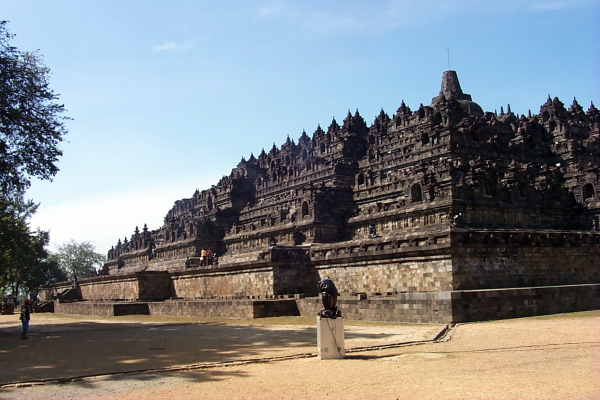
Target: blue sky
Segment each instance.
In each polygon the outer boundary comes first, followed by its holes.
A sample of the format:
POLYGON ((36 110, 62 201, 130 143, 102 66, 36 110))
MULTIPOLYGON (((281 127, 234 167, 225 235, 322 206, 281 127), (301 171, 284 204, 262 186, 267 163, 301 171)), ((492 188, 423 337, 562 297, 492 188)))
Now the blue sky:
POLYGON ((549 94, 570 105, 574 96, 587 111, 591 101, 600 101, 600 0, 499 0, 495 1, 451 0, 313 1, 274 0, 270 1, 32 0, 0 0, 0 19, 9 21, 8 30, 17 36, 11 43, 22 50, 39 50, 52 72, 51 85, 72 118, 56 178, 51 182, 35 181, 27 195, 42 204, 30 225, 51 231, 51 248, 72 239, 92 241, 102 254, 137 227, 159 228, 173 202, 214 185, 243 158, 301 136, 303 128, 310 136, 319 123, 325 129, 334 117, 340 122, 349 111, 358 109, 369 125, 382 108, 391 116, 403 100, 415 111, 421 103, 428 105, 439 92, 442 73, 449 68, 457 71, 464 91, 487 112, 510 104, 513 113, 537 112, 549 94))

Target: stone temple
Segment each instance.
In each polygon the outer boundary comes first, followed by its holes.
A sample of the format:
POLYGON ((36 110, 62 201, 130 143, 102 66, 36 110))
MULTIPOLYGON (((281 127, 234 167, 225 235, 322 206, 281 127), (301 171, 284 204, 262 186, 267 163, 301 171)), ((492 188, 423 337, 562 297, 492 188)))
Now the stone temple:
POLYGON ((537 114, 516 115, 509 108, 487 113, 462 90, 456 72, 445 71, 439 95, 413 111, 403 102, 391 116, 382 110, 369 126, 357 111, 323 129, 319 125, 311 136, 303 132, 297 142, 289 139, 281 146, 245 159, 211 188, 195 192, 191 198, 178 200, 164 218, 164 226, 154 230, 136 228, 132 236, 118 241, 110 251, 101 276, 79 280, 76 292, 68 282, 44 288, 45 298, 58 297, 57 312, 106 315, 138 313, 246 318, 280 315, 315 315, 320 308, 316 283, 328 275, 334 280, 340 293, 339 304, 345 318, 404 322, 445 323, 505 318, 600 308, 600 203, 598 195, 600 166, 600 113, 592 103, 587 112, 574 100, 568 108, 557 98, 548 98, 537 114), (211 262, 201 261, 202 249, 214 253, 211 262))

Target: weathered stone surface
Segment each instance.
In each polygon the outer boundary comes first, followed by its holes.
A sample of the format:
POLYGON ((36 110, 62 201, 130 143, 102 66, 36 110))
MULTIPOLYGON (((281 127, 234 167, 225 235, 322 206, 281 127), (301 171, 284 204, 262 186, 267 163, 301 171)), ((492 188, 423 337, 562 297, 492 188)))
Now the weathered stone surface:
MULTIPOLYGON (((109 250, 105 271, 109 277, 80 283, 84 299, 182 298, 187 299, 262 299, 294 294, 315 295, 316 282, 330 275, 343 296, 359 293, 397 295, 544 286, 600 283, 598 264, 600 253, 600 200, 598 194, 600 167, 600 113, 592 104, 586 113, 575 99, 568 110, 558 98, 548 99, 537 114, 515 115, 507 106, 507 112, 484 112, 461 87, 455 71, 444 72, 440 93, 427 105, 413 111, 403 102, 391 117, 382 110, 369 127, 358 112, 348 114, 341 124, 334 119, 325 131, 319 125, 311 136, 303 132, 297 142, 289 139, 282 145, 243 160, 226 176, 209 189, 195 192, 191 198, 178 200, 165 217, 163 227, 151 231, 145 226, 109 250), (134 273, 163 271, 170 280, 168 291, 162 279, 155 282, 162 287, 154 291, 134 273), (202 256, 209 248, 214 257, 202 256)), ((452 297, 441 302, 403 302, 404 317, 412 321, 447 321, 457 316, 452 297)), ((381 318, 374 313, 357 313, 356 317, 381 318)), ((381 300, 379 309, 386 310, 392 306, 381 300)), ((471 319, 487 313, 469 313, 471 319)))
POLYGON ((463 291, 452 293, 452 321, 456 323, 474 321, 502 319, 591 310, 600 308, 600 284, 584 285, 541 286, 541 287, 463 291))
POLYGON ((105 317, 125 315, 152 315, 181 316, 209 318, 247 319, 285 316, 295 316, 300 315, 296 301, 292 299, 278 299, 276 300, 171 300, 159 302, 131 302, 87 301, 64 303, 57 303, 55 312, 65 314, 87 315, 105 317))

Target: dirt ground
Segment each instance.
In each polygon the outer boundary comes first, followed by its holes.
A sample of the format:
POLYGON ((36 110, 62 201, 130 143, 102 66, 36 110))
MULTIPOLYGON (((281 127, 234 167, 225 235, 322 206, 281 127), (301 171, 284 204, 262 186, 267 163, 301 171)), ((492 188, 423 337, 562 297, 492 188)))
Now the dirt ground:
POLYGON ((30 340, 19 340, 20 326, 17 315, 0 315, 0 400, 19 399, 275 399, 600 399, 600 311, 457 325, 440 341, 433 340, 445 327, 429 325, 375 324, 344 321, 346 357, 340 360, 320 360, 317 356, 315 319, 297 317, 264 319, 248 321, 220 321, 179 318, 133 317, 98 318, 62 316, 51 314, 32 314, 30 340))

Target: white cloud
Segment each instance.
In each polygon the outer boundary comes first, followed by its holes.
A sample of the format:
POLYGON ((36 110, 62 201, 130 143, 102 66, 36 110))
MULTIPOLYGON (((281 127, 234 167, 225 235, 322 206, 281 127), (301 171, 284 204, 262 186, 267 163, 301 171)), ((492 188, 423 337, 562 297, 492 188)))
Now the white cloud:
POLYGON ((181 44, 174 42, 167 42, 161 45, 156 45, 153 47, 153 51, 157 52, 170 51, 178 51, 192 49, 190 48, 194 47, 193 43, 189 43, 181 44))

